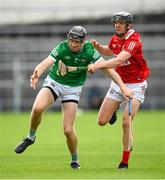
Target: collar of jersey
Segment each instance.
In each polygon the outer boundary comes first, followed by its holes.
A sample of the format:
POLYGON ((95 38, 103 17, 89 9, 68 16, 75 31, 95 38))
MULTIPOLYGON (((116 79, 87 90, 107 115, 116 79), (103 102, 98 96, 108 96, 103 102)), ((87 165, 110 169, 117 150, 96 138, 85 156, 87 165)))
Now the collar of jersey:
POLYGON ((135 31, 132 29, 128 30, 128 31, 125 36, 125 40, 127 40, 135 31))

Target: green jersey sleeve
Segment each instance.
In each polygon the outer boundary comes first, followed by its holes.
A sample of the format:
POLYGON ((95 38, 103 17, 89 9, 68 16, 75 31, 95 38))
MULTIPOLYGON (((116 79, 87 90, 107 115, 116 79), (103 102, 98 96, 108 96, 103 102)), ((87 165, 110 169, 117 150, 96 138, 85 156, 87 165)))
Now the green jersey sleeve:
POLYGON ((86 49, 88 61, 89 65, 91 63, 93 63, 100 59, 101 57, 101 55, 99 53, 88 40, 86 44, 86 49))
POLYGON ((96 62, 97 60, 101 58, 101 56, 95 48, 94 51, 92 58, 92 62, 96 62))
POLYGON ((55 62, 58 61, 59 61, 60 57, 60 52, 61 54, 60 48, 60 44, 58 45, 50 52, 49 56, 51 56, 55 62))

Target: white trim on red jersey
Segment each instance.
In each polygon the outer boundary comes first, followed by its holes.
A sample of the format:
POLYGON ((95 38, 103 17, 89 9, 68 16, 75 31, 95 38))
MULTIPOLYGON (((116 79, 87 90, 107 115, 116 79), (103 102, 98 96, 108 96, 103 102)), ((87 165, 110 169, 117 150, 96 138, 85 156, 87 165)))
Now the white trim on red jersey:
POLYGON ((128 50, 132 51, 134 48, 136 44, 135 42, 130 42, 129 47, 128 45, 128 50))
POLYGON ((128 30, 128 31, 125 36, 125 40, 127 40, 135 31, 132 29, 128 30))

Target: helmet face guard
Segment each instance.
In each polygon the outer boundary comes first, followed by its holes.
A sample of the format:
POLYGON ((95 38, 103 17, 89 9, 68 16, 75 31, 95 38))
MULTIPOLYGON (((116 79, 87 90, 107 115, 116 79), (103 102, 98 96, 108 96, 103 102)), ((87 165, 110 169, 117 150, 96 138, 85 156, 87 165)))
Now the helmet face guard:
POLYGON ((117 21, 122 21, 128 24, 131 23, 132 25, 133 21, 133 17, 130 13, 126 12, 117 12, 119 13, 114 14, 111 19, 112 24, 115 25, 113 24, 117 21))
POLYGON ((74 26, 69 32, 67 36, 68 39, 72 39, 77 41, 81 41, 85 40, 87 32, 85 28, 81 26, 74 26))

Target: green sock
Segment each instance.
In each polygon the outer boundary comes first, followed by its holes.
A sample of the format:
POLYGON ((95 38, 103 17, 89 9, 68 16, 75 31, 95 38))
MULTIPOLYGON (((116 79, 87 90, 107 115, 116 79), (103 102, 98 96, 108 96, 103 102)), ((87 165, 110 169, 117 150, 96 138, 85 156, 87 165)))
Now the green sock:
POLYGON ((30 130, 28 136, 29 139, 34 140, 35 138, 36 130, 30 130))
POLYGON ((78 161, 78 155, 76 154, 72 154, 71 157, 72 161, 78 161))

